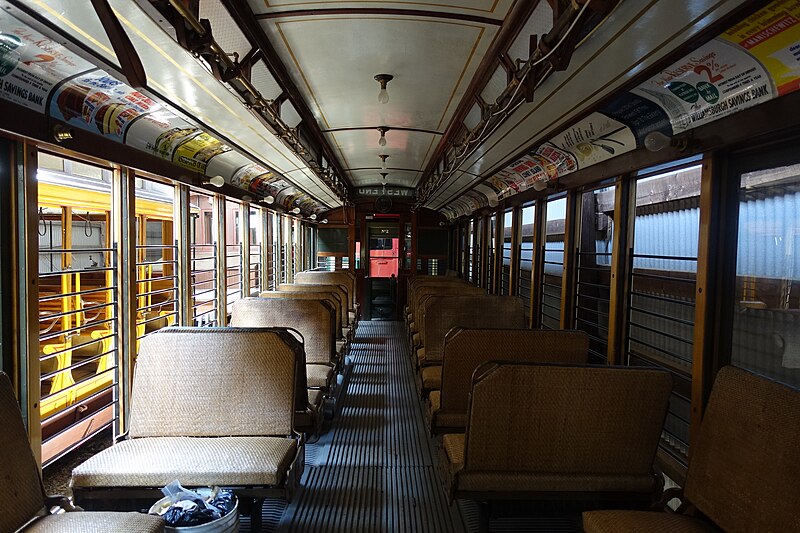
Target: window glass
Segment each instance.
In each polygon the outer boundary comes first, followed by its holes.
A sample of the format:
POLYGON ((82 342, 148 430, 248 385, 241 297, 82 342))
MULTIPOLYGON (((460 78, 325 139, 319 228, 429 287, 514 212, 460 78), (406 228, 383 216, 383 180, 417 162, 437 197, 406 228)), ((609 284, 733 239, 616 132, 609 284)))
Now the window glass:
POLYGON ((796 387, 800 387, 800 163, 742 174, 740 180, 735 310, 733 322, 732 351, 731 360, 733 364, 796 387))
POLYGON ((523 300, 526 323, 529 323, 531 310, 531 299, 532 267, 533 263, 535 238, 534 233, 535 205, 532 204, 522 209, 522 226, 520 247, 519 268, 519 280, 517 293, 523 300))
POLYGON ((546 205, 545 238, 543 260, 543 272, 541 286, 541 314, 540 327, 548 329, 560 329, 560 324, 564 252, 565 224, 567 199, 564 197, 549 200, 546 205))

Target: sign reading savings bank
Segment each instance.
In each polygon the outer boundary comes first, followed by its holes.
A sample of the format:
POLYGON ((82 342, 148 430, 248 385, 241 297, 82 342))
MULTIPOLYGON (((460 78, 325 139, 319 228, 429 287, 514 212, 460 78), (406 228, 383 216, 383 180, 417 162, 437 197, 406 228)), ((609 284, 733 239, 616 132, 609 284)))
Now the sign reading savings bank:
MULTIPOLYGON (((776 0, 629 92, 620 95, 603 108, 536 148, 487 180, 488 196, 502 199, 532 187, 543 187, 548 181, 641 147, 647 134, 656 131, 672 136, 800 89, 800 0, 776 0)), ((475 208, 474 200, 462 197, 445 207, 444 212, 451 219, 471 213, 475 208)))

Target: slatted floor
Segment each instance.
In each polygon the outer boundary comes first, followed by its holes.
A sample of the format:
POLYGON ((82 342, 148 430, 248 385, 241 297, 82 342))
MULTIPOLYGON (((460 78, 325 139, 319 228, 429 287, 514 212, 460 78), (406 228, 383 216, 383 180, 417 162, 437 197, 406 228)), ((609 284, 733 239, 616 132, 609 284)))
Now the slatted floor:
POLYGON ((464 530, 457 508, 448 506, 440 486, 410 368, 403 327, 400 322, 361 322, 351 350, 353 366, 346 394, 332 428, 317 443, 308 445, 307 461, 301 489, 285 512, 278 528, 280 532, 299 531, 330 532, 377 531, 457 532, 464 530))

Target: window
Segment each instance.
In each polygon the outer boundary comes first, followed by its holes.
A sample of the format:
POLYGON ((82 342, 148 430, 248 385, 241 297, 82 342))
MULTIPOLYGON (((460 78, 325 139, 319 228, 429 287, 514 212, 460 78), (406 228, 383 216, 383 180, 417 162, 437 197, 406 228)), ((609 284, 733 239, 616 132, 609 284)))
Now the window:
POLYGON ((800 388, 800 270, 800 163, 743 172, 739 178, 739 217, 731 359, 732 364, 800 388))
POLYGON ((533 259, 535 254, 534 251, 535 237, 534 233, 535 205, 532 204, 522 209, 522 226, 520 246, 519 267, 519 278, 517 294, 523 301, 526 320, 526 324, 529 324, 531 311, 531 287, 533 259))
POLYGON ((590 343, 589 350, 590 362, 601 364, 606 363, 608 346, 608 330, 613 232, 613 214, 615 207, 615 187, 607 187, 583 192, 580 197, 580 215, 578 227, 578 248, 576 260, 575 329, 583 330, 589 335, 590 343))
POLYGON ((494 213, 489 219, 489 230, 487 256, 487 292, 491 293, 495 293, 494 273, 495 269, 496 245, 496 216, 494 213))
POLYGON ((629 275, 629 311, 625 353, 628 365, 659 367, 670 371, 676 379, 662 436, 662 448, 683 463, 687 463, 691 394, 691 367, 692 359, 695 303, 694 299, 699 229, 699 205, 701 166, 696 164, 680 166, 677 162, 672 170, 642 171, 635 185, 636 202, 632 244, 632 269, 629 275))
POLYGON ((509 295, 510 291, 510 271, 512 251, 511 247, 512 243, 513 210, 507 210, 504 215, 503 222, 503 237, 502 260, 501 285, 501 295, 509 295))
POLYGON ((213 197, 197 191, 190 191, 190 204, 195 207, 201 213, 202 223, 202 229, 196 228, 192 235, 193 239, 190 243, 191 308, 192 312, 192 325, 197 326, 217 326, 217 310, 219 299, 217 288, 217 256, 215 240, 213 204, 213 197))
POLYGON ((547 329, 559 329, 560 325, 563 272, 564 262, 565 224, 567 200, 565 197, 549 199, 546 204, 545 241, 543 248, 543 270, 541 286, 541 314, 540 327, 547 329))

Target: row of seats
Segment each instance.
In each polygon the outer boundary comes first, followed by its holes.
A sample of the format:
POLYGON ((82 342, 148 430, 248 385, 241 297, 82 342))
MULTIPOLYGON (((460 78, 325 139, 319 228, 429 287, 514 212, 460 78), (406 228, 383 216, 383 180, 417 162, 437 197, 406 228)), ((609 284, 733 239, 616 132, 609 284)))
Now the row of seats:
MULTIPOLYGON (((131 400, 126 438, 74 468, 71 483, 75 503, 90 509, 137 509, 147 506, 160 496, 159 488, 177 478, 184 486, 224 486, 236 489, 244 512, 260 510, 264 497, 291 499, 304 467, 304 442, 309 435, 320 431, 324 398, 332 398, 343 371, 349 342, 358 323, 354 278, 347 272, 310 272, 297 274, 296 284, 284 285, 260 298, 247 298, 233 303, 230 328, 166 328, 142 339, 132 385, 131 400)), ((260 512, 251 512, 254 531, 260 527, 260 512)))
MULTIPOLYGON (((631 509, 663 508, 674 492, 663 493, 663 478, 655 472, 654 462, 672 389, 672 375, 659 369, 588 365, 588 337, 581 331, 526 330, 522 309, 510 298, 476 294, 469 284, 453 279, 419 277, 409 282, 406 318, 420 394, 425 402, 431 434, 439 436, 440 472, 447 495, 452 499, 473 499, 486 505, 523 499, 540 512, 622 508, 631 509)), ((792 480, 800 479, 800 455, 795 444, 800 441, 800 402, 797 391, 728 366, 719 373, 692 457, 685 494, 691 504, 680 509, 697 510, 726 531, 777 531, 800 530, 800 518, 788 510, 800 508, 800 497, 790 487, 792 480), (740 462, 752 460, 758 467, 739 468, 740 462), (766 487, 765 494, 753 496, 754 486, 766 487), (741 450, 727 450, 738 441, 746 441, 741 450), (728 491, 737 491, 736 497, 720 503, 728 491), (781 453, 778 460, 767 449, 781 453), (745 510, 732 514, 731 506, 745 510), (769 513, 769 518, 748 516, 769 513), (747 428, 745 436, 737 428, 747 428)), ((627 510, 586 512, 583 526, 591 532, 670 531, 707 531, 716 526, 682 515, 627 510)))

